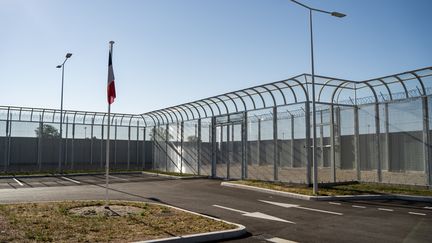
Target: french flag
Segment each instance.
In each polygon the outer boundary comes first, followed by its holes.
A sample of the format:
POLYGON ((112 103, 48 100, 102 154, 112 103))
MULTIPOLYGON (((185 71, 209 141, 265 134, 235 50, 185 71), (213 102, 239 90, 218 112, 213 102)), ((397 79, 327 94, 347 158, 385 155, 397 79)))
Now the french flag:
POLYGON ((115 84, 114 80, 115 81, 114 73, 112 63, 112 45, 109 52, 108 72, 107 94, 108 103, 111 104, 113 103, 115 98, 116 98, 115 84))

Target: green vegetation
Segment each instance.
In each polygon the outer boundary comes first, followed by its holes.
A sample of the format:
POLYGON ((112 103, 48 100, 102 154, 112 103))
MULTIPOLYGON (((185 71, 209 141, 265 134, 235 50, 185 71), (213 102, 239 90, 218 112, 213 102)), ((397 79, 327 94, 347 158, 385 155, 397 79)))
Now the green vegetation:
MULTIPOLYGON (((323 196, 348 195, 363 195, 368 194, 372 195, 389 194, 415 195, 424 196, 432 196, 432 191, 424 187, 415 186, 369 183, 348 183, 350 184, 328 185, 320 186, 319 189, 318 195, 323 196)), ((234 183, 263 188, 281 191, 301 194, 314 196, 312 188, 305 185, 290 184, 278 182, 269 182, 253 180, 245 180, 241 181, 234 181, 234 183)))
POLYGON ((145 203, 114 201, 110 204, 111 210, 104 209, 101 201, 74 201, 70 202, 14 204, 0 205, 0 242, 128 242, 161 238, 230 229, 236 228, 233 225, 159 205, 145 203))
POLYGON ((60 138, 60 133, 59 135, 58 129, 53 126, 48 124, 45 124, 41 127, 39 127, 35 129, 35 133, 37 137, 50 138, 60 138))

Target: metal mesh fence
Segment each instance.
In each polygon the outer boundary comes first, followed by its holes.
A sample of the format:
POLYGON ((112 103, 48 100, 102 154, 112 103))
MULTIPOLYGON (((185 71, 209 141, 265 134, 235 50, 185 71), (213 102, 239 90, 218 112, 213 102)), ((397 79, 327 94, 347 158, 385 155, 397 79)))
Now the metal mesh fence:
MULTIPOLYGON (((430 147, 432 119, 431 88, 424 85, 426 81, 432 82, 432 68, 428 68, 362 82, 354 82, 323 77, 317 78, 319 90, 317 97, 316 124, 313 128, 309 90, 311 86, 308 75, 233 92, 181 105, 165 110, 141 115, 113 114, 110 131, 110 154, 111 168, 120 170, 147 169, 205 175, 227 179, 250 179, 299 183, 311 183, 312 173, 312 151, 316 150, 317 176, 319 183, 356 181, 403 184, 430 185, 432 180, 432 162, 430 147), (313 130, 316 130, 316 148, 312 147, 313 130)), ((106 113, 50 110, 33 108, 0 107, 0 171, 8 173, 43 171, 82 170, 103 170, 106 160, 107 118, 106 113), (64 116, 62 129, 60 129, 60 113, 64 116)))

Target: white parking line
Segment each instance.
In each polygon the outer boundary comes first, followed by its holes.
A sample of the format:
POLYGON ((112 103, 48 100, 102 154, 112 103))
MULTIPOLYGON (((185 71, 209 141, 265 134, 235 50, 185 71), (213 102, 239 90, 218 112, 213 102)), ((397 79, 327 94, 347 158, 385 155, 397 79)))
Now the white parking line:
POLYGON ((423 207, 426 209, 432 209, 432 207, 428 206, 423 207))
POLYGON ((110 175, 108 176, 115 179, 117 179, 125 181, 129 181, 130 180, 126 179, 114 176, 110 175))
POLYGON ((72 182, 78 184, 82 183, 81 182, 71 179, 67 177, 62 176, 61 178, 72 182))
POLYGON ((218 205, 214 205, 212 206, 216 207, 232 211, 244 214, 247 214, 248 212, 236 209, 231 208, 218 205))
POLYGON ((22 182, 15 178, 12 179, 20 185, 20 186, 24 186, 24 184, 22 182))
POLYGON ((427 215, 423 213, 409 212, 407 213, 414 215, 426 216, 427 215))
POLYGON ((353 205, 352 206, 352 207, 357 208, 363 208, 361 209, 367 208, 365 206, 353 205))
POLYGON ((300 205, 291 204, 276 202, 262 200, 258 200, 265 203, 271 204, 282 207, 289 208, 296 208, 305 210, 318 212, 330 214, 337 215, 341 216, 344 213, 341 213, 329 211, 317 209, 304 207, 298 206, 300 205))
POLYGON ((387 211, 392 212, 395 210, 391 209, 383 208, 378 208, 378 210, 383 211, 387 211))
POLYGON ((276 237, 272 237, 274 238, 267 239, 267 241, 277 243, 297 243, 299 242, 284 239, 276 237))
POLYGON ((329 202, 329 204, 336 205, 341 205, 341 203, 333 202, 329 202))
POLYGON ((216 207, 232 211, 237 212, 242 214, 242 216, 251 217, 262 219, 270 220, 288 223, 295 224, 295 222, 290 221, 286 220, 273 216, 259 212, 248 212, 240 210, 222 206, 218 205, 214 205, 212 206, 216 207))

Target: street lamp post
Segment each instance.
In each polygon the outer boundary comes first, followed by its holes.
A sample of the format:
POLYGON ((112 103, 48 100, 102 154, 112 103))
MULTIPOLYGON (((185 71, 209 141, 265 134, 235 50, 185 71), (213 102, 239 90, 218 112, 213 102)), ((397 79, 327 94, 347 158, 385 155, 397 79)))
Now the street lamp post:
POLYGON ((59 159, 58 170, 60 174, 62 171, 62 157, 63 159, 62 152, 62 135, 63 117, 63 97, 64 79, 64 66, 66 62, 72 55, 72 53, 67 53, 64 61, 62 64, 56 66, 56 68, 61 68, 62 70, 62 78, 61 93, 61 97, 60 116, 60 130, 59 149, 59 159))
POLYGON ((312 120, 313 132, 312 151, 312 155, 313 177, 313 193, 316 194, 318 193, 318 172, 316 156, 316 119, 315 88, 315 78, 314 61, 313 38, 313 23, 312 16, 314 11, 323 13, 328 14, 335 17, 341 18, 346 16, 345 14, 338 12, 331 12, 318 9, 310 7, 306 5, 295 0, 289 0, 292 2, 305 8, 309 10, 310 39, 311 58, 311 62, 312 96, 312 120))

